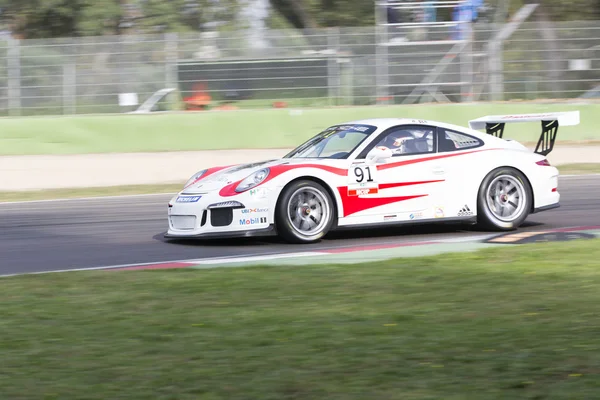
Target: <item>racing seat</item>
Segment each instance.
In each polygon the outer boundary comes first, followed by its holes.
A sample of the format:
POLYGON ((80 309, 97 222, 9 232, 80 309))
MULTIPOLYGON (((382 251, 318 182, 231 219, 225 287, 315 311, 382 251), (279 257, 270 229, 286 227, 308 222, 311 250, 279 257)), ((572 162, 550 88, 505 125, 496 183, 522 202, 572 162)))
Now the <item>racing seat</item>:
POLYGON ((429 148, 428 143, 428 139, 426 138, 417 138, 419 139, 408 140, 405 144, 406 152, 409 154, 415 153, 419 154, 420 153, 424 153, 428 152, 429 148))
POLYGON ((454 142, 450 139, 447 138, 445 134, 438 136, 439 140, 438 145, 438 152, 444 152, 456 150, 456 146, 454 142))

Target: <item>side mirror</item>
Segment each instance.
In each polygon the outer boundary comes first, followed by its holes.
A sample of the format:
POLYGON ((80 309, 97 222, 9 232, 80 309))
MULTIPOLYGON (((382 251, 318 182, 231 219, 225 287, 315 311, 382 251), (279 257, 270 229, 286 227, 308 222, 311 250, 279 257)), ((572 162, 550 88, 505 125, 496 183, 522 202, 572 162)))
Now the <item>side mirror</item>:
POLYGON ((374 163, 385 162, 389 158, 393 156, 392 150, 387 147, 383 146, 378 146, 369 151, 366 157, 366 161, 376 162, 374 163))

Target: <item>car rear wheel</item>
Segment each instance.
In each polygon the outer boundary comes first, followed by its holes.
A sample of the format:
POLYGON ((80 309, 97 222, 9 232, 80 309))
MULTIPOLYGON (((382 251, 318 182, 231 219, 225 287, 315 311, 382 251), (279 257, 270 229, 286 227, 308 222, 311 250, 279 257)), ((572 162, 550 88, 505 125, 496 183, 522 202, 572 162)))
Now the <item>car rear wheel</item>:
POLYGON ((518 228, 525 220, 530 212, 533 199, 532 190, 527 180, 523 174, 514 168, 502 167, 494 170, 487 175, 483 181, 478 194, 478 221, 481 226, 488 229, 505 231, 518 228))
POLYGON ((291 184, 283 190, 276 211, 276 221, 277 229, 282 238, 291 243, 309 243, 317 241, 327 234, 332 225, 334 218, 334 211, 332 198, 324 187, 318 183, 308 180, 302 180, 291 184))

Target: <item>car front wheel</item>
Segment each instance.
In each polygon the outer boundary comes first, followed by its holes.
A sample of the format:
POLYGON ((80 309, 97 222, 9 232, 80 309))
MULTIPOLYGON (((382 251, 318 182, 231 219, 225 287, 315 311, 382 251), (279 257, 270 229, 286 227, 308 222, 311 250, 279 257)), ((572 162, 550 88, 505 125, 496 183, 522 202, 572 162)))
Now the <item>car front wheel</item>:
POLYGON ((530 212, 533 198, 531 188, 527 180, 523 174, 516 169, 505 167, 507 168, 498 168, 489 173, 483 181, 478 194, 478 217, 480 225, 488 229, 505 231, 518 228, 525 220, 530 212))
POLYGON ((327 234, 332 225, 334 218, 333 200, 325 188, 318 183, 308 180, 301 180, 293 183, 285 188, 282 193, 276 209, 276 223, 279 234, 287 241, 293 243, 309 243, 317 241, 327 234))

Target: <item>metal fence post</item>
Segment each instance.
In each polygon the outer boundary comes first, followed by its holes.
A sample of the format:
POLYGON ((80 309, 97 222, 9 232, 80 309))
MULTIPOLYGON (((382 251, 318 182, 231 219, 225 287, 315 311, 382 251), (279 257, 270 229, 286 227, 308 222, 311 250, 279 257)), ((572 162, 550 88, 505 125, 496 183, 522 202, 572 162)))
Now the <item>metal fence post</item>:
POLYGON ((10 38, 8 39, 7 62, 7 78, 9 115, 14 116, 21 116, 21 90, 20 45, 19 40, 10 38))
POLYGON ((387 42, 388 44, 387 26, 381 25, 376 27, 376 58, 375 56, 376 64, 376 104, 388 104, 387 100, 389 87, 388 49, 387 42))
POLYGON ((501 40, 492 39, 489 43, 489 56, 488 60, 489 64, 488 68, 490 76, 490 86, 489 90, 490 94, 490 100, 495 101, 499 101, 503 100, 504 89, 503 80, 504 82, 503 73, 502 52, 503 46, 501 40))
POLYGON ((329 105, 337 105, 338 101, 340 84, 340 70, 338 61, 339 45, 339 27, 328 28, 327 43, 328 65, 328 99, 329 105))
POLYGON ((473 45, 474 31, 472 23, 468 23, 467 26, 468 33, 465 46, 461 52, 459 60, 460 64, 461 78, 462 85, 460 98, 462 102, 473 102, 473 58, 472 60, 473 52, 473 45))
POLYGON ((73 62, 69 62, 63 65, 63 114, 76 114, 76 66, 73 62))
MULTIPOLYGON (((178 52, 178 33, 165 33, 165 88, 178 88, 177 66, 178 52)), ((175 96, 169 95, 170 100, 169 104, 171 109, 175 109, 177 102, 175 96)))

